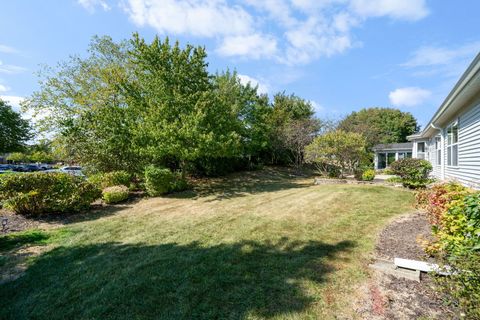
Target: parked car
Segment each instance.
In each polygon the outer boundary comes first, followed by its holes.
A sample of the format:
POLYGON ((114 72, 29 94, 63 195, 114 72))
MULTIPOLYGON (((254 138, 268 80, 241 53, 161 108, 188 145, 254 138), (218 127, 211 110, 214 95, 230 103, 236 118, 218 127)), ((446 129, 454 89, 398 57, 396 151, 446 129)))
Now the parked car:
POLYGON ((85 177, 85 175, 82 171, 82 167, 78 166, 66 166, 61 168, 60 167, 59 171, 77 176, 85 177))
POLYGON ((14 170, 13 169, 14 166, 9 164, 0 164, 0 170, 6 171, 10 170, 14 170))

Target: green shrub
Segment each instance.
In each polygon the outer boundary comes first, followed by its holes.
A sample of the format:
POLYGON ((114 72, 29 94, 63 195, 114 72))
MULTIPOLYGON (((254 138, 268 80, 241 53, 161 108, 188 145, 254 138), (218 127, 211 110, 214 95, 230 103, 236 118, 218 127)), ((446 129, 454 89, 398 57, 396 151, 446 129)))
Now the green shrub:
POLYGON ((447 183, 442 183, 436 184, 425 190, 422 190, 416 193, 416 204, 417 208, 421 208, 426 210, 429 221, 436 228, 441 227, 444 216, 449 205, 454 201, 462 198, 472 192, 462 185, 456 182, 449 182, 447 183))
POLYGON ((480 192, 475 192, 455 182, 434 185, 429 189, 418 192, 416 196, 417 206, 425 209, 436 239, 426 248, 428 253, 436 254, 444 263, 450 267, 451 275, 447 277, 437 277, 437 283, 442 292, 462 311, 466 314, 467 319, 480 319, 480 310, 477 305, 480 298, 480 192))
POLYGON ((375 171, 372 169, 368 169, 364 171, 362 175, 362 180, 365 181, 372 181, 375 177, 375 171))
POLYGON ((403 186, 414 189, 425 187, 431 181, 428 177, 432 169, 432 165, 428 161, 421 159, 410 158, 406 158, 393 162, 390 167, 394 174, 399 176, 402 180, 403 186))
POLYGON ((38 215, 46 213, 55 213, 79 211, 88 208, 93 201, 100 198, 101 192, 95 185, 79 177, 63 173, 43 172, 33 173, 5 175, 0 176, 0 200, 5 208, 9 209, 19 214, 23 214, 38 215))
POLYGON ((399 177, 398 177, 394 176, 396 177, 391 177, 387 179, 386 178, 386 182, 393 183, 402 183, 402 179, 399 177))
POLYGON ((129 188, 124 185, 120 185, 116 186, 108 187, 102 190, 102 197, 105 202, 109 204, 116 203, 123 201, 127 199, 128 199, 129 193, 129 188))
POLYGON ((179 192, 182 191, 187 190, 191 187, 190 186, 187 180, 182 176, 181 172, 175 172, 174 175, 174 180, 173 182, 171 191, 179 192))
POLYGON ((480 310, 479 306, 480 296, 480 253, 477 251, 468 251, 461 254, 453 255, 445 258, 445 262, 449 267, 449 271, 453 272, 447 277, 440 276, 436 278, 437 287, 444 293, 452 305, 458 307, 465 315, 464 319, 480 319, 480 310))
POLYGON ((114 186, 121 185, 129 186, 132 178, 131 174, 125 171, 111 171, 113 172, 100 173, 89 176, 88 180, 98 186, 99 188, 103 189, 114 186))
POLYGON ((145 179, 144 184, 147 194, 151 196, 158 196, 169 192, 173 190, 173 186, 175 179, 174 175, 169 169, 165 168, 161 168, 153 166, 147 166, 144 173, 145 175, 145 179))

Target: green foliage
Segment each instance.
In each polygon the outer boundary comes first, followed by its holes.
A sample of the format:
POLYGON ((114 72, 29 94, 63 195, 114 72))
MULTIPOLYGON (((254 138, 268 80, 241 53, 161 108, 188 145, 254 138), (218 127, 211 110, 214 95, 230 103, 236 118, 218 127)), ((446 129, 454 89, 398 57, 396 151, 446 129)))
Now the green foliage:
POLYGON ((326 172, 326 168, 331 167, 339 168, 342 177, 348 172, 354 172, 359 166, 366 156, 366 142, 364 137, 360 134, 347 132, 340 130, 335 130, 324 134, 315 138, 312 143, 305 148, 305 157, 307 162, 315 164, 321 172, 326 172))
POLYGON ((14 111, 11 106, 1 99, 0 100, 0 130, 1 134, 0 145, 0 154, 20 150, 24 148, 25 144, 32 136, 30 131, 31 129, 27 120, 22 119, 20 114, 14 111))
POLYGON ((447 277, 437 277, 436 281, 441 291, 449 298, 450 302, 456 306, 466 315, 465 319, 480 319, 480 309, 478 305, 480 298, 480 255, 478 251, 466 251, 457 255, 453 255, 445 259, 445 263, 450 267, 451 275, 447 277))
POLYGON ((350 132, 360 133, 366 137, 368 147, 370 148, 379 143, 394 143, 407 141, 406 137, 418 131, 419 127, 416 120, 411 113, 389 108, 370 108, 364 109, 357 112, 353 112, 340 122, 338 128, 345 131, 350 132))
POLYGON ((92 202, 100 197, 101 192, 96 186, 80 177, 62 173, 51 173, 39 172, 37 173, 18 174, 4 175, 0 176, 0 199, 5 207, 19 214, 39 215, 47 213, 61 213, 79 211, 88 208, 92 202))
POLYGON ((174 175, 174 180, 171 187, 171 191, 175 192, 179 192, 184 191, 190 189, 190 185, 187 180, 182 174, 181 172, 175 172, 174 175))
POLYGON ((16 163, 22 163, 30 161, 28 155, 22 152, 14 152, 10 154, 9 154, 7 158, 8 161, 12 161, 16 163))
POLYGON ((174 174, 167 168, 162 168, 156 167, 151 165, 146 167, 144 172, 145 180, 144 184, 147 194, 151 196, 158 196, 172 191, 172 187, 175 181, 174 174))
POLYGON ((94 174, 88 177, 88 180, 96 185, 101 189, 102 189, 114 186, 122 185, 129 186, 132 179, 132 175, 126 171, 120 170, 118 171, 113 171, 111 172, 94 174))
POLYGON ((389 177, 391 178, 386 179, 386 182, 393 183, 402 183, 403 179, 402 181, 402 178, 395 176, 393 177, 389 177))
POLYGON ((462 252, 470 250, 478 250, 480 253, 480 193, 474 193, 459 198, 459 199, 451 201, 447 206, 447 210, 441 220, 441 225, 436 233, 439 239, 442 249, 450 253, 462 252))
POLYGON ((449 182, 447 183, 441 183, 433 185, 432 187, 427 189, 418 191, 416 194, 416 203, 417 207, 426 210, 429 221, 436 229, 440 228, 442 225, 442 220, 446 211, 448 206, 452 201, 461 199, 466 195, 470 193, 469 189, 456 182, 449 182))
POLYGON ((148 44, 136 34, 131 40, 118 43, 107 37, 93 39, 87 58, 73 57, 56 68, 46 69, 41 76, 41 87, 28 99, 27 107, 36 112, 41 112, 49 115, 39 122, 40 129, 56 131, 53 145, 55 153, 59 158, 75 161, 100 172, 124 170, 130 173, 141 173, 146 165, 153 164, 162 165, 173 170, 196 168, 191 165, 201 159, 208 159, 214 162, 230 161, 259 162, 270 150, 270 121, 272 109, 266 95, 259 95, 255 86, 241 84, 238 74, 228 72, 212 76, 208 73, 205 48, 188 45, 182 48, 178 43, 171 44, 168 39, 161 41, 158 37, 148 44))
POLYGON ((433 168, 429 161, 421 159, 409 158, 404 158, 406 159, 401 159, 392 163, 390 167, 394 174, 399 176, 402 180, 403 186, 414 189, 424 187, 431 181, 427 178, 433 168))
POLYGON ((466 314, 467 318, 476 319, 480 316, 480 312, 478 308, 478 302, 480 298, 480 192, 474 192, 457 183, 452 182, 443 184, 438 184, 429 189, 419 192, 416 197, 417 206, 426 209, 436 239, 428 245, 427 251, 436 255, 443 260, 445 264, 449 266, 450 276, 436 278, 440 288, 460 310, 466 314))
POLYGON ((362 180, 365 181, 372 181, 375 177, 375 171, 372 169, 366 169, 362 174, 362 180))
POLYGON ((117 203, 125 200, 128 199, 129 193, 129 188, 124 185, 118 185, 114 186, 108 187, 102 190, 102 199, 106 202, 104 203, 110 204, 117 203))

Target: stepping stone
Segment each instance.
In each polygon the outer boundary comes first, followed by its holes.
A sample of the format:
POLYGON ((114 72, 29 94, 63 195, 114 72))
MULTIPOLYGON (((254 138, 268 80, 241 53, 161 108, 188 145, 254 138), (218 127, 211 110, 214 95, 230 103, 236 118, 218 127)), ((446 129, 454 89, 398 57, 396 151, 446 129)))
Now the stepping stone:
POLYGON ((369 265, 370 268, 383 272, 383 273, 392 275, 396 277, 408 279, 413 281, 420 282, 420 270, 411 270, 403 268, 398 267, 392 262, 387 260, 377 259, 374 263, 369 265))

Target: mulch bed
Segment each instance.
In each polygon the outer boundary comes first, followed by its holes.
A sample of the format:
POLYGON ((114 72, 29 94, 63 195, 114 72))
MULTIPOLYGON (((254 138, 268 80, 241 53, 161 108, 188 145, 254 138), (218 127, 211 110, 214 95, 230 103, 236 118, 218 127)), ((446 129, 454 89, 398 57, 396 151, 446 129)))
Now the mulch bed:
MULTIPOLYGON (((416 319, 420 318, 435 319, 459 319, 454 309, 446 304, 443 298, 434 288, 434 282, 432 276, 422 273, 421 282, 404 279, 385 274, 379 271, 372 271, 372 275, 368 284, 360 288, 361 298, 357 305, 356 312, 364 319, 416 319)), ((375 250, 375 259, 386 259, 392 261, 395 257, 433 262, 433 258, 427 257, 418 241, 422 239, 427 239, 431 237, 431 229, 424 213, 415 213, 408 216, 395 220, 380 233, 375 250)))
POLYGON ((418 212, 396 220, 385 228, 380 234, 378 238, 375 253, 377 258, 381 258, 391 260, 396 257, 400 258, 426 261, 431 260, 419 244, 423 240, 432 240, 431 227, 426 218, 425 214, 418 212))
POLYGON ((6 210, 0 209, 0 221, 6 218, 7 222, 6 229, 2 230, 0 225, 0 235, 8 233, 21 231, 29 229, 36 228, 42 223, 33 219, 30 219, 25 217, 6 210))

